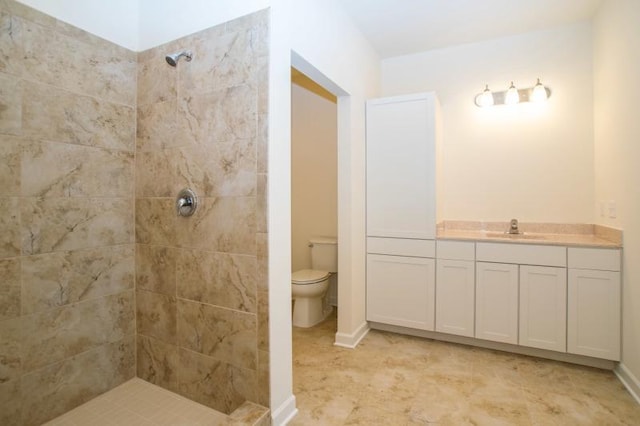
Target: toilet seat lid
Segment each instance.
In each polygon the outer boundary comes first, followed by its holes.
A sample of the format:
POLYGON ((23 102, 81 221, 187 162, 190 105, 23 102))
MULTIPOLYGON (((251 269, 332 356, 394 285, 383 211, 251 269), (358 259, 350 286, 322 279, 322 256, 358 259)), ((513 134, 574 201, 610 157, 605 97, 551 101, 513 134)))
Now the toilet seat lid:
POLYGON ((323 281, 329 277, 330 273, 326 271, 306 269, 304 270, 297 271, 292 274, 292 282, 296 284, 311 284, 323 281))

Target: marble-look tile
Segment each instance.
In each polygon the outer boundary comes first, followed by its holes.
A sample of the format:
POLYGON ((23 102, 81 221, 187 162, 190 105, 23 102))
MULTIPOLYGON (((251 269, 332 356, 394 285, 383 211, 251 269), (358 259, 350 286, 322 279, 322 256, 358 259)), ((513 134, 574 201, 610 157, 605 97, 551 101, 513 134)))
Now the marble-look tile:
POLYGON ((259 404, 267 407, 270 406, 270 362, 269 358, 270 356, 269 352, 258 350, 258 382, 257 393, 258 391, 257 401, 259 404))
POLYGON ((143 335, 156 338, 166 343, 176 345, 176 326, 177 322, 176 313, 176 297, 142 290, 136 291, 136 314, 137 332, 143 335))
POLYGON ((0 260, 0 321, 20 316, 21 312, 21 281, 20 258, 13 258, 0 260))
POLYGON ((268 232, 268 178, 267 174, 261 174, 263 173, 257 175, 257 194, 256 217, 256 229, 258 233, 264 233, 268 232))
POLYGON ((135 261, 133 245, 122 245, 91 249, 53 253, 24 257, 22 261, 22 315, 46 310, 85 300, 96 299, 103 296, 116 294, 124 291, 133 289, 135 261))
POLYGON ((136 67, 136 59, 133 53, 113 45, 107 49, 102 42, 97 46, 85 36, 78 38, 79 28, 72 35, 69 24, 52 29, 24 20, 22 31, 25 73, 30 79, 53 85, 68 90, 131 106, 135 105, 136 67))
POLYGON ((22 380, 23 402, 22 401, 24 426, 33 426, 38 425, 78 406, 112 388, 134 377, 135 373, 135 336, 131 334, 115 342, 106 344, 25 375, 22 380))
POLYGON ((14 0, 3 0, 0 4, 0 8, 8 12, 12 15, 22 18, 41 25, 45 27, 53 28, 56 23, 56 19, 51 16, 32 8, 14 0))
POLYGON ((56 251, 65 251, 100 246, 133 243, 133 224, 132 199, 104 198, 23 198, 20 203, 22 244, 23 254, 35 254, 56 251))
POLYGON ((0 72, 17 76, 21 76, 24 74, 23 51, 22 21, 9 13, 2 11, 0 14, 0 72))
POLYGON ((229 415, 228 424, 235 425, 269 426, 271 426, 271 421, 269 414, 269 410, 264 406, 259 405, 249 401, 246 401, 229 415))
POLYGON ((182 250, 178 256, 177 265, 177 275, 180 279, 177 284, 179 297, 185 299, 252 313, 256 313, 256 296, 257 262, 255 256, 223 254, 194 250, 182 250))
POLYGON ((214 92, 199 94, 178 99, 178 111, 177 120, 178 130, 181 136, 194 143, 211 144, 215 142, 254 138, 256 134, 256 117, 257 96, 255 88, 246 85, 240 85, 214 92))
POLYGON ((20 380, 12 380, 14 381, 0 382, 0 423, 4 426, 23 426, 21 415, 22 397, 21 384, 20 380))
POLYGON ((269 351, 269 299, 268 276, 268 234, 260 233, 256 234, 257 248, 258 272, 257 285, 258 289, 257 294, 257 310, 258 332, 258 348, 263 351, 269 351))
POLYGON ((23 329, 23 369, 25 373, 78 354, 104 344, 121 340, 126 336, 134 333, 134 298, 133 291, 128 291, 120 294, 87 301, 22 317, 23 329))
POLYGON ((26 145, 22 159, 22 196, 34 197, 126 197, 131 196, 133 185, 133 172, 134 158, 133 153, 122 151, 110 151, 104 149, 64 143, 48 142, 34 142, 26 145), (32 172, 38 169, 38 173, 32 172))
POLYGON ((195 190, 197 195, 201 195, 201 192, 196 190, 190 183, 191 181, 189 174, 185 179, 178 179, 178 169, 181 163, 187 163, 181 150, 177 148, 166 148, 168 149, 149 151, 143 151, 136 153, 136 184, 135 192, 137 198, 150 197, 162 197, 171 198, 175 197, 182 188, 189 187, 195 190))
POLYGON ((137 152, 179 147, 188 143, 176 129, 177 105, 177 98, 173 97, 172 99, 166 101, 143 105, 139 105, 137 109, 137 152))
POLYGON ((268 114, 258 114, 257 137, 257 173, 268 173, 268 114))
POLYGON ((258 59, 257 82, 257 110, 258 114, 268 114, 269 107, 268 103, 269 97, 268 99, 269 76, 268 72, 269 64, 269 57, 262 57, 258 59))
POLYGON ((144 335, 137 335, 137 376, 149 382, 172 391, 177 391, 178 355, 178 347, 144 335))
POLYGON ((39 139, 120 150, 133 151, 135 147, 135 124, 136 116, 135 109, 129 106, 121 105, 98 100, 91 97, 78 95, 48 86, 31 82, 23 84, 22 131, 24 135, 39 139))
POLYGON ((16 197, 21 195, 21 169, 22 147, 22 139, 12 136, 0 135, 0 197, 16 197))
POLYGON ((167 247, 138 244, 136 247, 136 289, 145 290, 172 296, 176 296, 176 263, 179 255, 178 249, 167 247))
POLYGON ((193 53, 195 60, 181 67, 178 82, 178 91, 181 96, 214 91, 244 84, 251 81, 256 73, 256 57, 251 44, 251 35, 249 31, 241 31, 225 32, 221 25, 189 37, 188 44, 193 53))
POLYGON ((178 325, 179 333, 178 340, 179 346, 198 352, 237 367, 256 370, 257 366, 256 321, 255 315, 179 299, 178 304, 178 325))
MULTIPOLYGON (((170 66, 165 59, 165 54, 174 53, 163 45, 138 54, 137 81, 137 105, 141 106, 165 102, 175 102, 177 94, 177 83, 178 73, 183 70, 170 66)), ((183 61, 178 65, 183 65, 187 61, 183 61)))
POLYGON ((176 244, 176 236, 177 232, 176 228, 177 214, 175 208, 175 202, 174 198, 136 198, 135 225, 136 242, 142 244, 150 244, 172 246, 176 244))
POLYGON ((256 251, 255 233, 256 233, 255 215, 256 201, 255 197, 223 197, 219 198, 200 198, 198 209, 192 217, 177 217, 177 228, 182 229, 177 235, 178 244, 185 248, 193 248, 232 253, 254 255, 256 251))
POLYGON ((22 373, 21 350, 22 333, 21 326, 22 321, 19 317, 11 319, 0 321, 0 342, 3 342, 0 346, 0 384, 14 380, 19 380, 22 373))
POLYGON ((0 198, 0 229, 3 229, 0 233, 0 259, 5 258, 19 256, 21 251, 21 242, 20 219, 21 221, 19 198, 3 198, 0 198))
POLYGON ((232 412, 247 400, 254 401, 255 397, 257 380, 255 371, 238 368, 210 357, 184 349, 180 349, 179 360, 178 389, 179 393, 195 401, 227 414, 232 412))
POLYGON ((18 78, 7 74, 0 73, 0 134, 11 135, 22 135, 22 126, 23 112, 22 102, 25 95, 20 84, 18 78))

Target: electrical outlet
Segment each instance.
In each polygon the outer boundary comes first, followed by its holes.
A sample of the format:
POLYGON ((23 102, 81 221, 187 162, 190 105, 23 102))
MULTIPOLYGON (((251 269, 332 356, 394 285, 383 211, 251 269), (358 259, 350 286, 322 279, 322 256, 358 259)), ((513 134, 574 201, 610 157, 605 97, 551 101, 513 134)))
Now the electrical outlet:
POLYGON ((615 219, 617 216, 617 209, 615 200, 610 200, 608 203, 608 217, 611 218, 615 219))

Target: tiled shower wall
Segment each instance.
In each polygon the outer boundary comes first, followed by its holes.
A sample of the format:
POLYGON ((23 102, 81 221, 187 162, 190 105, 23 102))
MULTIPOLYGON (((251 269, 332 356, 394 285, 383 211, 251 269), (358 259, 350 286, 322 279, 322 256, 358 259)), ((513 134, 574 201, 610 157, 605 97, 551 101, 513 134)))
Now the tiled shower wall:
POLYGON ((141 53, 138 57, 136 192, 137 369, 139 377, 226 413, 231 412, 246 400, 269 406, 267 321, 266 128, 267 116, 268 14, 263 11, 209 29, 141 53), (199 197, 198 209, 192 217, 177 217, 174 205, 176 195, 184 187, 192 188, 199 197), (185 49, 193 51, 193 61, 181 60, 175 68, 167 64, 164 56, 185 49))
POLYGON ((60 414, 134 376, 135 372, 134 223, 134 182, 136 59, 135 54, 10 0, 0 0, 0 425, 36 425, 60 414))
POLYGON ((138 55, 10 0, 0 1, 0 425, 36 425, 58 415, 136 375, 136 319, 137 315, 137 375, 227 413, 245 399, 269 406, 268 359, 266 179, 267 14, 263 11, 138 55), (192 186, 201 198, 199 211, 190 218, 176 218, 173 204, 178 188, 192 186), (170 68, 163 55, 183 46, 194 50, 194 61, 170 68))

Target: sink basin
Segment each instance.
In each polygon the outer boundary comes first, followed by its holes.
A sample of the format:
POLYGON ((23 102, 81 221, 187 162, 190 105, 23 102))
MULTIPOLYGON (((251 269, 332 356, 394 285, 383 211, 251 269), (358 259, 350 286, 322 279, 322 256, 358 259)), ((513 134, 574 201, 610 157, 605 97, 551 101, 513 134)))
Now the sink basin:
POLYGON ((490 238, 514 239, 517 240, 543 240, 547 237, 545 235, 520 233, 518 234, 510 234, 506 232, 486 232, 485 235, 490 238))

